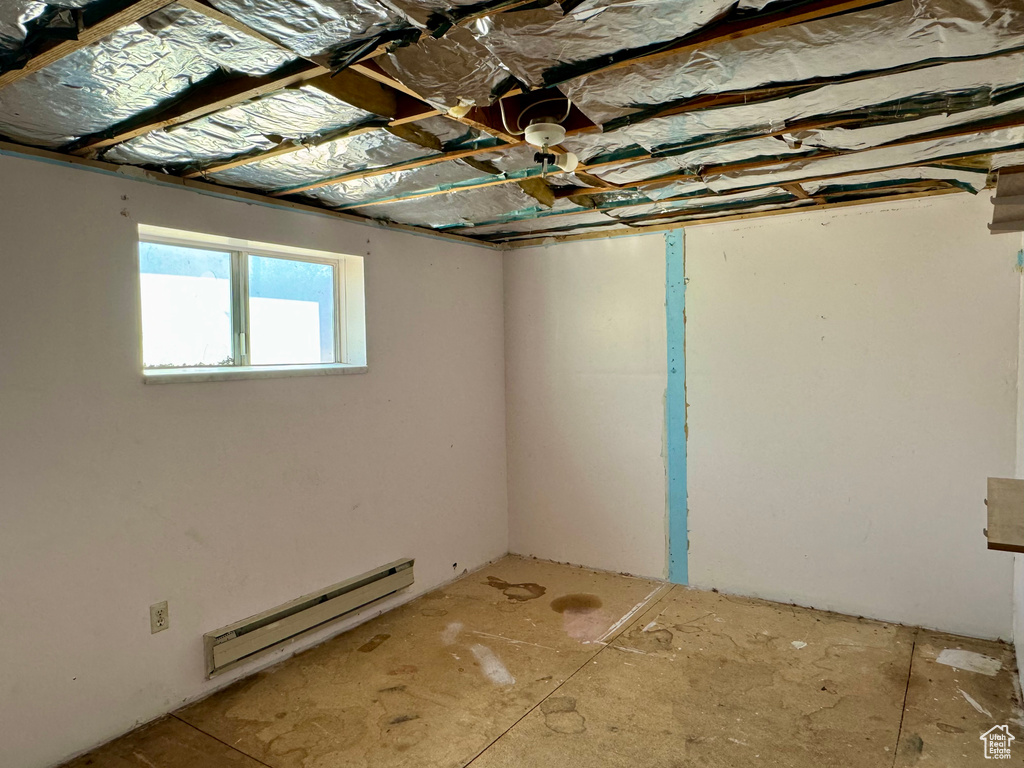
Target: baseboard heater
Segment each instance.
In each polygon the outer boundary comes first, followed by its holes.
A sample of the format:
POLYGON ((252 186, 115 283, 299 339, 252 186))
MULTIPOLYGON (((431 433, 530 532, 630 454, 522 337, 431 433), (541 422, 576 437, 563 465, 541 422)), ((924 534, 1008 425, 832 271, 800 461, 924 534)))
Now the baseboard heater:
POLYGON ((204 635, 204 646, 208 679, 256 656, 292 640, 305 633, 369 605, 413 584, 414 580, 413 559, 402 559, 379 567, 361 575, 297 599, 278 607, 204 635))

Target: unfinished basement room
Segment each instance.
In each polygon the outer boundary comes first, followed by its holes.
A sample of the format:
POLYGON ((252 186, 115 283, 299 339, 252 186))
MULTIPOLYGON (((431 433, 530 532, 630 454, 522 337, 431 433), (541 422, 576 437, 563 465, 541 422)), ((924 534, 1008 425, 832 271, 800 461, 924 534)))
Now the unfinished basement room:
POLYGON ((985 768, 1024 760, 1024 0, 0 0, 0 768, 985 768))

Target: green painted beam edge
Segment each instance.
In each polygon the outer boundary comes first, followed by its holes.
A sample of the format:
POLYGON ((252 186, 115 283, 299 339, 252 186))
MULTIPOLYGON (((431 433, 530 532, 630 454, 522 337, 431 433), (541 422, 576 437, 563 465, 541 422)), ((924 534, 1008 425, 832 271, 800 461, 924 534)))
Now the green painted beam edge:
POLYGON ((684 233, 682 229, 668 231, 665 236, 666 254, 667 383, 665 408, 666 414, 666 450, 668 541, 668 580, 677 584, 688 584, 687 460, 685 354, 685 284, 684 233))

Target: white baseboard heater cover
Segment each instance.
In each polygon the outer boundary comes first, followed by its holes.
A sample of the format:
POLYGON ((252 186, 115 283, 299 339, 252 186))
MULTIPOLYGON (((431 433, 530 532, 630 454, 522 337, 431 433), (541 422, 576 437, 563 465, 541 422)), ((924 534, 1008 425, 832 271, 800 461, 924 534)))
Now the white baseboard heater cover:
POLYGON ((402 559, 311 594, 304 596, 278 607, 204 635, 207 678, 212 677, 257 655, 295 639, 300 635, 371 604, 413 584, 414 580, 413 559, 402 559))

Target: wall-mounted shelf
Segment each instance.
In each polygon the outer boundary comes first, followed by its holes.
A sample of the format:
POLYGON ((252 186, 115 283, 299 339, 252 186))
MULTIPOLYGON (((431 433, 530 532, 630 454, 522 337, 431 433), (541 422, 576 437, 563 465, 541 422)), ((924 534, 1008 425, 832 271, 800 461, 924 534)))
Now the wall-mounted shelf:
POLYGON ((999 478, 988 478, 987 495, 988 524, 987 529, 988 549, 1024 553, 1024 480, 999 478))

